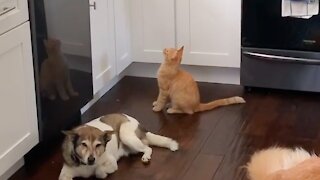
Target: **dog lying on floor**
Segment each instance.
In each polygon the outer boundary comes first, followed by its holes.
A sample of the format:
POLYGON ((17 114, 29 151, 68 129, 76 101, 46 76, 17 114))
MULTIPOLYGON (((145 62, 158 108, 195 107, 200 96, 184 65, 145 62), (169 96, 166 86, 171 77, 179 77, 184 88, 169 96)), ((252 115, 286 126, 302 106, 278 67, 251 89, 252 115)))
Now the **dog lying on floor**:
POLYGON ((268 149, 257 152, 252 156, 250 161, 247 165, 248 175, 250 180, 320 180, 320 158, 314 154, 309 153, 303 149, 299 148, 294 149, 274 147, 268 149))
POLYGON ((64 161, 65 161, 58 180, 71 180, 75 177, 82 177, 86 178, 94 175, 98 178, 104 179, 109 174, 113 173, 118 169, 117 162, 121 157, 136 153, 143 153, 141 160, 144 163, 148 163, 151 159, 152 149, 148 146, 150 145, 167 148, 173 151, 178 150, 178 143, 170 138, 158 135, 148 132, 140 126, 137 120, 125 114, 110 114, 93 120, 81 126, 69 131, 63 132, 66 136, 62 148, 64 161))

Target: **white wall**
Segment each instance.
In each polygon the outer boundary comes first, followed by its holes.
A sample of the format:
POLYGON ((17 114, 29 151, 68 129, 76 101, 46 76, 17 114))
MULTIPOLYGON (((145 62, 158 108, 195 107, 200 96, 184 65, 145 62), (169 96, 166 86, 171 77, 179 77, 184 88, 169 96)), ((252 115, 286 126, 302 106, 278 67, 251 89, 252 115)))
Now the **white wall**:
POLYGON ((62 43, 62 48, 63 52, 70 54, 84 56, 89 57, 91 53, 90 37, 89 11, 88 0, 44 0, 46 12, 46 16, 48 32, 49 37, 60 39, 62 43))

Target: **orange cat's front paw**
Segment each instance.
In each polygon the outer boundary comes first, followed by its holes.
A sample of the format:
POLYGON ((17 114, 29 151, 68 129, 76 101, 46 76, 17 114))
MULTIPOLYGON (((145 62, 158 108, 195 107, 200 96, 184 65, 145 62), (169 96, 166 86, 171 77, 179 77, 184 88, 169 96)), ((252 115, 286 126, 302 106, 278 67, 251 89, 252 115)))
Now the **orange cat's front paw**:
POLYGON ((171 108, 169 108, 168 110, 167 108, 167 113, 170 114, 171 114, 175 113, 175 109, 171 108))
POLYGON ((79 93, 74 91, 75 92, 70 93, 71 96, 79 96, 79 93))
POLYGON ((151 104, 154 106, 157 106, 158 102, 157 104, 157 101, 155 101, 151 104))
POLYGON ((49 98, 51 100, 55 100, 56 98, 56 96, 54 95, 49 95, 48 99, 49 98))
POLYGON ((61 99, 64 101, 66 101, 70 99, 70 97, 66 95, 62 96, 61 95, 61 99))
POLYGON ((154 106, 153 109, 153 111, 158 112, 162 110, 162 107, 158 106, 154 106))
POLYGON ((184 113, 184 112, 178 109, 173 108, 169 108, 168 110, 167 108, 167 113, 169 114, 173 114, 184 113))

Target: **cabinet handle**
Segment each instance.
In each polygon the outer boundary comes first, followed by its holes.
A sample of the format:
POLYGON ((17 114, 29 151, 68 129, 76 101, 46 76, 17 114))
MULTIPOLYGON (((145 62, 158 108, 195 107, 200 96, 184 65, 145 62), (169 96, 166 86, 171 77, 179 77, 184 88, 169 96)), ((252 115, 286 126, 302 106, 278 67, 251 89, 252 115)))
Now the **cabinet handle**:
POLYGON ((1 7, 0 10, 0 16, 16 8, 14 7, 1 7))
POLYGON ((92 7, 95 11, 96 9, 96 2, 93 2, 93 4, 89 4, 89 7, 92 7))

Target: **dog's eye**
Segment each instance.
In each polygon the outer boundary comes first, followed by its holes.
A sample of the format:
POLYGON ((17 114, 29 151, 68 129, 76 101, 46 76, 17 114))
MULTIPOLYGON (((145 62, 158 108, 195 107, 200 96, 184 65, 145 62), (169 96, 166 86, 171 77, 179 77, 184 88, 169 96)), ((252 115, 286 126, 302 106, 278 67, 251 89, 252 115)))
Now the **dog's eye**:
POLYGON ((97 144, 96 147, 97 148, 101 147, 103 145, 101 144, 97 144))
POLYGON ((87 147, 87 144, 83 142, 84 143, 81 143, 82 146, 87 147))

